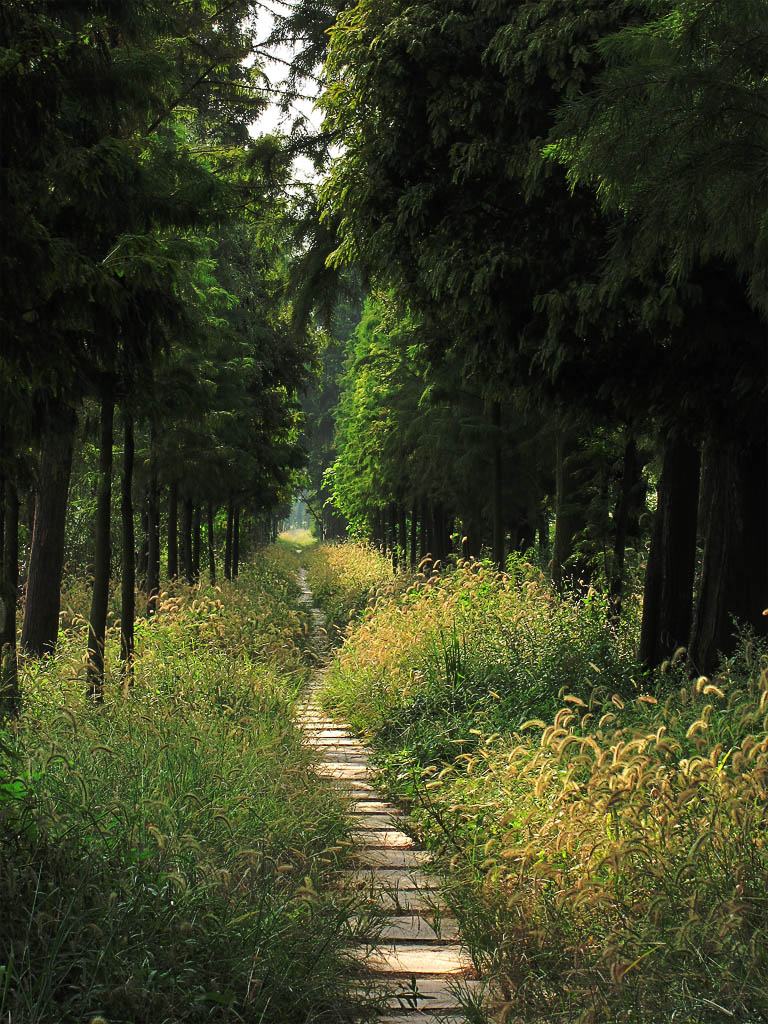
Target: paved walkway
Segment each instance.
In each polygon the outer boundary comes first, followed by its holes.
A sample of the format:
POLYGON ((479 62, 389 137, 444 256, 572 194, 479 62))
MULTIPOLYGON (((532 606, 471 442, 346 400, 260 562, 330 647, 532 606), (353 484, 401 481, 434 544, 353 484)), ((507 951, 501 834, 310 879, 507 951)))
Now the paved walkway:
MULTIPOLYGON (((436 910, 436 877, 422 871, 428 857, 399 826, 405 816, 377 792, 372 783, 368 763, 369 752, 347 725, 330 719, 316 703, 312 690, 300 710, 299 719, 310 743, 319 753, 318 771, 346 788, 353 802, 354 838, 357 844, 357 869, 350 872, 349 883, 371 886, 388 913, 381 937, 382 944, 374 949, 360 947, 359 957, 371 979, 391 992, 381 1024, 435 1024, 458 1024, 466 1020, 460 1009, 455 987, 460 979, 463 987, 475 988, 479 983, 472 980, 471 963, 459 942, 455 920, 436 910)), ((312 607, 315 637, 324 634, 322 613, 312 607)), ((299 578, 306 604, 312 605, 304 569, 299 578)))

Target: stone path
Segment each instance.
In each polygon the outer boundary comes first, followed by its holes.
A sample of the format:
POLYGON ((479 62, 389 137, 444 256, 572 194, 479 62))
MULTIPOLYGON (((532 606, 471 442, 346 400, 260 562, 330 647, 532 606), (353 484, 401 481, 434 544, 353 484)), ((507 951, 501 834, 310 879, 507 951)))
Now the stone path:
MULTIPOLYGON (((309 742, 319 753, 318 773, 344 786, 351 798, 358 869, 349 872, 349 883, 368 886, 388 912, 381 936, 381 945, 372 949, 361 947, 358 953, 365 970, 373 981, 391 991, 381 1024, 456 1024, 467 1021, 460 1008, 455 986, 460 979, 463 989, 478 987, 479 982, 472 980, 471 963, 459 942, 456 921, 435 910, 436 877, 422 871, 428 857, 399 826, 405 816, 377 792, 372 784, 368 766, 369 752, 347 725, 330 719, 316 703, 312 689, 298 716, 309 742)), ((321 613, 312 607, 315 636, 323 634, 321 613)), ((312 606, 304 569, 299 576, 306 603, 312 606)))

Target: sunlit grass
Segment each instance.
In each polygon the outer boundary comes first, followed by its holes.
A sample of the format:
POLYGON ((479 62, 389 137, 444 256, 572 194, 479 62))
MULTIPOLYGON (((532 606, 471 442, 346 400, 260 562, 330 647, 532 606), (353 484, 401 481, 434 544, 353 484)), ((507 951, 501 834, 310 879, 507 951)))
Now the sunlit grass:
POLYGON ((282 531, 278 536, 278 541, 284 543, 303 548, 311 546, 317 543, 317 540, 308 529, 290 529, 292 530, 282 531))
MULTIPOLYGON (((368 734, 379 748, 382 779, 395 796, 410 806, 427 842, 443 861, 449 880, 445 894, 480 971, 494 981, 501 1018, 529 1022, 763 1022, 768 1017, 768 652, 749 638, 712 679, 687 679, 684 652, 651 677, 634 662, 632 630, 610 626, 607 603, 595 592, 582 602, 561 601, 538 571, 518 561, 503 577, 489 566, 469 562, 444 575, 427 563, 405 593, 379 585, 361 619, 350 630, 325 680, 323 699, 368 734)), ((333 591, 333 573, 344 575, 345 549, 336 547, 326 554, 327 590, 333 591)), ((360 551, 348 555, 356 579, 360 551)))

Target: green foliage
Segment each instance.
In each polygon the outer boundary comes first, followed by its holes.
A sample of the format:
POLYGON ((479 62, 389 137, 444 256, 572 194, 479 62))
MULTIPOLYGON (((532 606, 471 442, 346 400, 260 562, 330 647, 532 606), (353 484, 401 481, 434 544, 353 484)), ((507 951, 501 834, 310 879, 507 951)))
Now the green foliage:
POLYGON ((151 1023, 160 1020, 337 1021, 366 1011, 349 993, 355 969, 345 950, 371 931, 373 919, 362 895, 352 897, 335 886, 334 873, 343 866, 348 827, 342 801, 312 775, 311 757, 293 720, 293 701, 306 672, 300 650, 305 616, 296 603, 295 558, 275 552, 248 569, 238 585, 209 592, 187 590, 163 602, 156 615, 138 630, 135 681, 126 691, 108 674, 105 705, 85 706, 78 621, 61 636, 57 656, 27 665, 22 675, 24 714, 4 733, 0 798, 0 888, 2 892, 0 1007, 12 1020, 63 1022, 99 1017, 151 1023))

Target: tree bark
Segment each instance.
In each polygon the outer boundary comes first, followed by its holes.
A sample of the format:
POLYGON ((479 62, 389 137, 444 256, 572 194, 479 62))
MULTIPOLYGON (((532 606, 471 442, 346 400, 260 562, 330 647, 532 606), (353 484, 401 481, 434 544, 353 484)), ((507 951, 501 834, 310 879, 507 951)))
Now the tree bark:
POLYGON ((505 565, 505 538, 503 504, 503 484, 501 414, 501 406, 500 402, 493 402, 491 412, 492 472, 492 551, 493 561, 503 570, 505 565))
POLYGON ((673 438, 667 442, 658 489, 658 504, 653 526, 645 582, 639 658, 649 668, 655 667, 678 648, 687 645, 691 627, 696 551, 696 530, 701 457, 698 448, 684 440, 673 438))
POLYGON ((408 557, 408 550, 407 527, 405 507, 399 505, 397 514, 398 524, 398 540, 400 563, 402 570, 405 571, 408 557))
POLYGON ((227 510, 225 545, 224 574, 226 580, 232 580, 232 551, 234 511, 232 501, 228 501, 227 510))
POLYGON ((147 504, 147 574, 146 581, 147 603, 147 617, 156 614, 160 588, 160 489, 154 447, 154 437, 151 433, 150 440, 150 477, 147 504))
POLYGON ((213 503, 209 502, 207 508, 207 529, 208 551, 208 560, 210 580, 211 586, 215 586, 216 582, 215 545, 214 540, 214 512, 213 503))
POLYGON ((573 465, 573 458, 577 446, 564 430, 560 430, 556 440, 556 465, 555 532, 553 548, 553 581, 558 592, 562 593, 570 586, 575 586, 583 583, 582 574, 577 566, 567 564, 574 554, 575 540, 584 525, 578 502, 579 480, 573 465))
POLYGON ((418 559, 418 538, 419 534, 418 513, 418 507, 415 502, 412 507, 411 514, 410 545, 410 566, 412 570, 416 567, 418 559))
POLYGON ((192 584, 194 581, 192 551, 192 500, 189 498, 185 498, 182 503, 181 553, 183 574, 188 584, 192 584))
POLYGON ((706 443, 703 460, 702 509, 703 560, 688 660, 693 671, 707 674, 715 668, 720 654, 731 654, 737 641, 734 623, 748 625, 760 635, 765 635, 768 622, 762 614, 768 604, 768 446, 762 441, 742 446, 713 439, 706 443))
POLYGON ((621 614, 622 599, 625 580, 624 570, 627 538, 631 512, 636 500, 636 491, 641 468, 635 439, 631 436, 626 443, 624 452, 620 490, 614 513, 614 538, 610 588, 610 594, 612 601, 612 614, 617 617, 621 614))
MULTIPOLYGON (((0 721, 17 716, 20 710, 20 700, 16 638, 18 589, 19 576, 18 569, 18 553, 19 500, 15 484, 11 478, 7 463, 1 481, 0 500, 3 510, 2 556, 0 563, 0 721)), ((8 449, 8 439, 6 434, 3 447, 8 449)), ((0 459, 4 455, 5 451, 0 451, 0 459)))
POLYGON ((87 668, 87 685, 89 695, 98 702, 103 701, 104 673, 104 658, 111 561, 110 533, 113 426, 114 412, 114 400, 110 389, 106 386, 101 403, 100 441, 95 538, 94 576, 88 635, 87 668))
POLYGON ((192 520, 192 567, 193 579, 196 584, 200 580, 201 547, 201 507, 199 504, 194 506, 192 520))
POLYGON ((63 571, 66 517, 76 421, 74 409, 59 406, 51 411, 50 419, 43 434, 37 495, 21 641, 22 650, 29 656, 38 657, 55 650, 58 635, 62 577, 63 571))
POLYGON ((175 580, 178 576, 178 483, 174 481, 169 485, 168 508, 168 523, 167 536, 168 548, 167 561, 169 582, 175 580))
POLYGON ((419 561, 425 557, 427 553, 429 540, 428 538, 429 528, 428 520, 429 518, 429 507, 425 499, 421 501, 421 511, 419 535, 419 561))
POLYGON ((234 579, 238 576, 240 556, 240 511, 239 507, 235 507, 233 516, 232 539, 232 559, 231 568, 232 578, 234 579))
POLYGON ((122 548, 121 571, 121 658, 123 681, 129 684, 133 681, 135 605, 135 547, 133 497, 134 447, 134 426, 132 416, 124 410, 124 453, 121 486, 121 540, 122 548))

